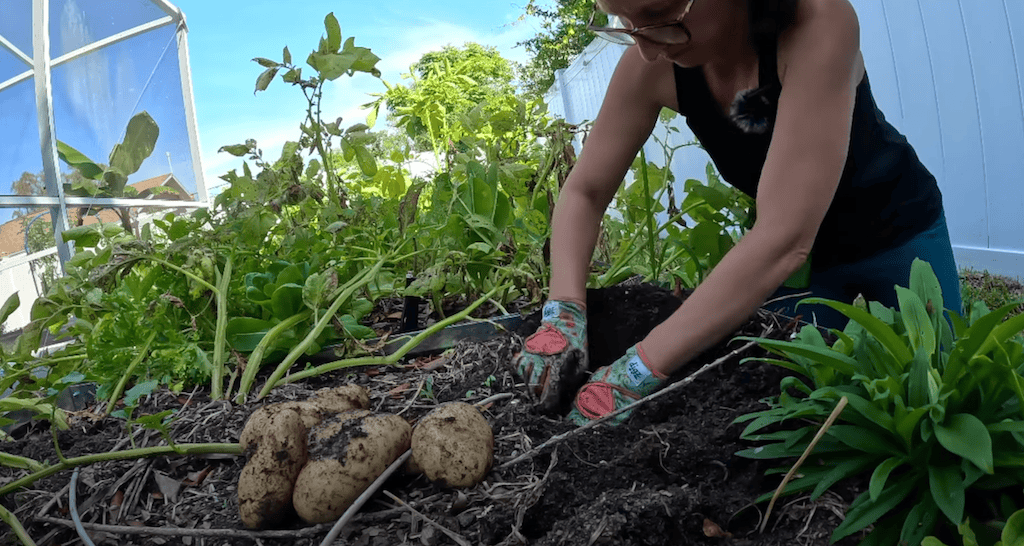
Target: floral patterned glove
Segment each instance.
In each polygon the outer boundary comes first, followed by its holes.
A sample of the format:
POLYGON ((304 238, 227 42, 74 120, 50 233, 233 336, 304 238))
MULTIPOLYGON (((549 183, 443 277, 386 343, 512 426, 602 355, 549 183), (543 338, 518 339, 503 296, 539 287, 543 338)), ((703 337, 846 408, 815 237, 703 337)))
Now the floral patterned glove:
POLYGON ((588 368, 586 314, 584 306, 574 302, 550 300, 544 304, 541 327, 525 340, 525 348, 512 359, 517 372, 526 383, 528 389, 537 401, 539 411, 550 414, 563 412, 578 385, 584 382, 588 368))
MULTIPOLYGON (((628 349, 625 355, 610 365, 598 369, 578 392, 571 411, 566 418, 580 426, 610 413, 656 391, 666 383, 667 376, 651 369, 647 363, 642 349, 639 343, 628 349)), ((631 410, 618 414, 608 421, 614 425, 622 424, 629 416, 631 410)))

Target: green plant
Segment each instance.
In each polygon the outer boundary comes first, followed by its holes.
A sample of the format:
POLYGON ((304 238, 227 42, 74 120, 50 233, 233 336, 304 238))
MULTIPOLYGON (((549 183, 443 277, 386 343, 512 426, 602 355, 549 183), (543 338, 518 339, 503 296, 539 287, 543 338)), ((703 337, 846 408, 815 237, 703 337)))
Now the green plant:
POLYGON ((842 416, 843 423, 831 427, 817 449, 814 464, 803 466, 802 477, 791 482, 785 492, 810 491, 815 498, 841 479, 871 470, 870 487, 853 502, 843 523, 833 532, 833 541, 875 525, 863 544, 919 544, 941 520, 956 526, 964 521, 967 490, 991 490, 1024 484, 1024 465, 1019 455, 1024 443, 1024 347, 1012 337, 1024 328, 1024 315, 1002 322, 1013 304, 991 312, 979 302, 966 319, 950 311, 944 317, 939 283, 927 262, 914 261, 909 288, 896 286, 899 311, 871 302, 868 309, 814 297, 801 302, 827 304, 852 319, 843 332, 833 331, 838 338, 830 347, 817 329, 807 325, 792 341, 758 339, 762 346, 786 359, 763 359, 805 376, 784 378, 779 397, 770 402, 771 409, 739 417, 738 422, 750 421, 743 432, 745 440, 773 442, 740 452, 743 457, 770 459, 798 456, 838 399, 848 397, 850 407, 842 416), (805 423, 794 431, 769 429, 794 422, 805 423))
MULTIPOLYGON (((1010 515, 999 530, 998 540, 994 542, 980 540, 968 521, 958 526, 958 531, 961 536, 963 546, 978 546, 982 545, 1003 546, 1018 546, 1024 543, 1024 510, 1019 510, 1010 515)), ((922 546, 947 546, 935 537, 928 536, 922 542, 922 546)))

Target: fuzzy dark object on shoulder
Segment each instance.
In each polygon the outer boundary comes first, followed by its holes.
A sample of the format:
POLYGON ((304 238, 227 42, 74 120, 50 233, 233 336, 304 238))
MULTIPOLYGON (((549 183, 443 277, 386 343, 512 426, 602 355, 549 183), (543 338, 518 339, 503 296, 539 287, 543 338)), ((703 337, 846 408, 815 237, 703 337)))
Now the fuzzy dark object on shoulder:
POLYGON ((777 93, 772 93, 771 86, 764 86, 756 88, 739 91, 730 107, 730 120, 744 132, 750 134, 765 134, 773 127, 777 109, 777 93))

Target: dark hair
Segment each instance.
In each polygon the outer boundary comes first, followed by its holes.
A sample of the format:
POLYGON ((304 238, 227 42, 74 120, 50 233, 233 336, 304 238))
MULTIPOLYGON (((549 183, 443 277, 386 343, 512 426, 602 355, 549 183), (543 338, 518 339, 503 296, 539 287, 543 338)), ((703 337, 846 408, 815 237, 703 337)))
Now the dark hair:
POLYGON ((755 47, 776 42, 779 35, 787 29, 795 20, 798 0, 746 0, 747 5, 750 39, 755 47))

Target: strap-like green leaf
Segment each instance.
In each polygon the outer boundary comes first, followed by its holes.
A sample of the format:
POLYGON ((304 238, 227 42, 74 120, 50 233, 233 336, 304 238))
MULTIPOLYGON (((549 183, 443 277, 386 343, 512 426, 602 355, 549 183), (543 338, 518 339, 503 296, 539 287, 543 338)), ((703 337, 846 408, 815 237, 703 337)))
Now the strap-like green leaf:
POLYGON ((60 141, 57 144, 59 158, 75 169, 85 178, 94 180, 98 180, 102 177, 103 169, 85 155, 69 145, 60 141))
POLYGON ((875 468, 871 476, 869 483, 869 494, 872 501, 877 500, 883 489, 892 471, 905 462, 905 457, 894 456, 884 461, 875 468))
POLYGON ((939 509, 927 492, 921 492, 918 497, 918 501, 911 509, 904 520, 900 537, 900 544, 921 544, 925 537, 933 531, 939 518, 939 509))
POLYGON ((846 425, 833 425, 826 433, 848 446, 864 452, 879 455, 901 455, 901 449, 890 442, 888 438, 873 431, 858 426, 846 425))
POLYGON ((808 298, 800 302, 800 304, 811 303, 823 304, 829 306, 861 324, 867 331, 877 338, 896 359, 901 362, 908 362, 913 357, 907 345, 892 329, 889 325, 869 313, 851 305, 836 301, 822 298, 808 298))
MULTIPOLYGON (((949 451, 970 461, 988 474, 994 474, 992 444, 991 437, 983 422, 973 415, 964 413, 948 416, 944 424, 935 423, 935 434, 940 444, 949 451)), ((954 519, 954 523, 960 521, 954 519)))
POLYGON ((908 335, 912 348, 915 352, 921 349, 926 349, 929 355, 936 350, 936 333, 932 321, 921 298, 913 291, 903 287, 895 286, 903 323, 908 335))
POLYGON ((876 522, 879 518, 888 513, 908 496, 918 483, 917 478, 911 474, 903 477, 882 491, 878 501, 871 501, 867 492, 863 493, 851 506, 846 515, 846 519, 836 528, 831 537, 833 543, 854 533, 876 522))

